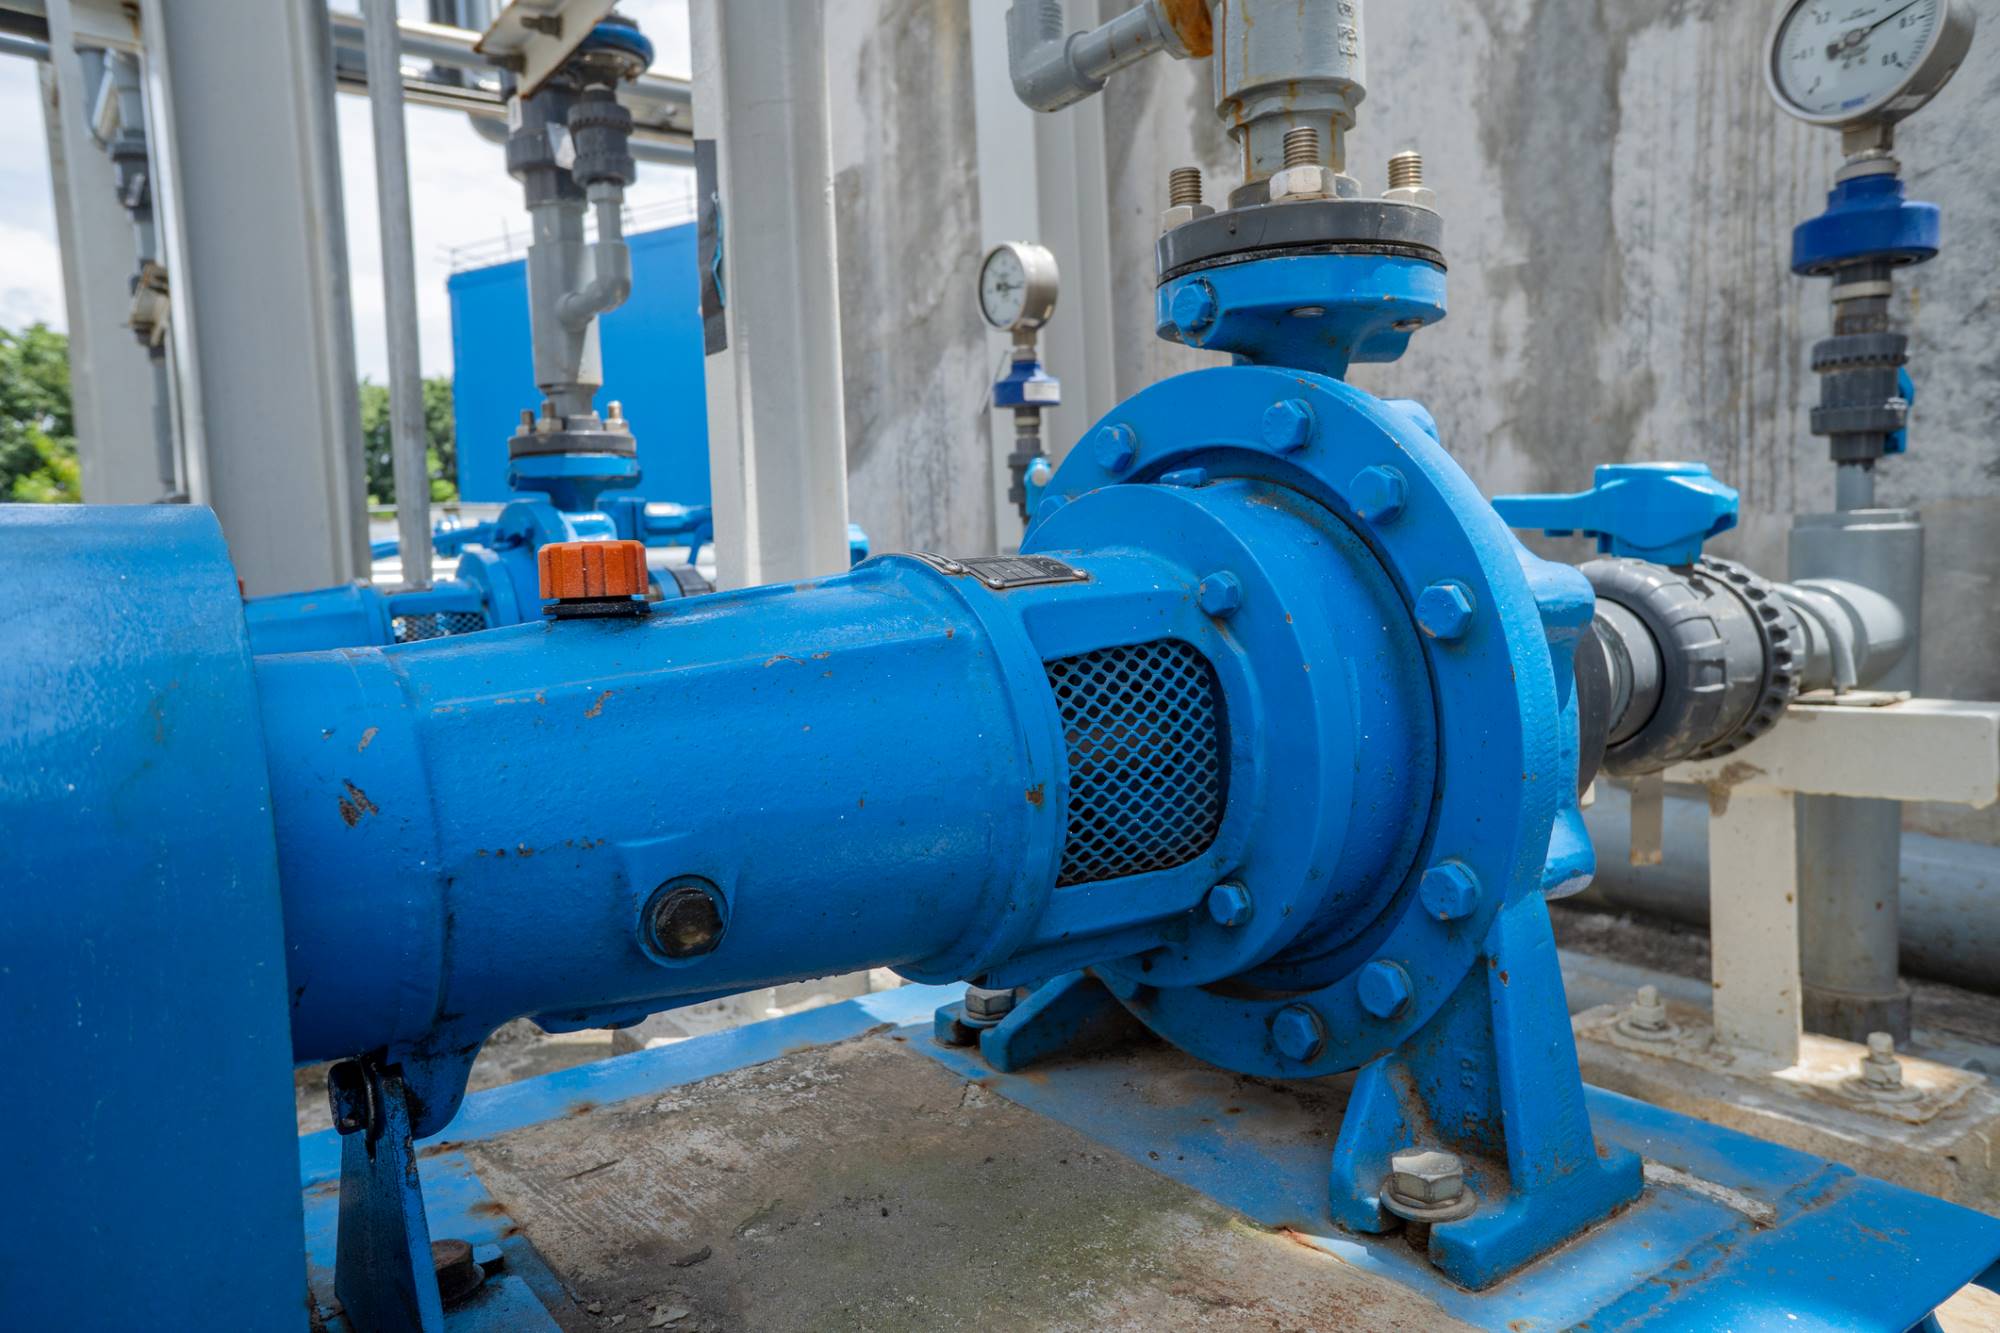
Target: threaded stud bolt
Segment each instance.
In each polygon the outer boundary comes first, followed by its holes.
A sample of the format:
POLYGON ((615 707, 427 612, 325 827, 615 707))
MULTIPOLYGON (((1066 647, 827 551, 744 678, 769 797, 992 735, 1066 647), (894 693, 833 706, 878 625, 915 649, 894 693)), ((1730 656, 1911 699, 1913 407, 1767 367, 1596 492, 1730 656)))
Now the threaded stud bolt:
POLYGON ((1282 138, 1284 168, 1309 167, 1320 164, 1320 144, 1318 130, 1311 126, 1300 126, 1287 131, 1282 138))
POLYGON ((1200 205, 1203 201, 1203 173, 1200 167, 1186 166, 1172 169, 1169 173, 1169 207, 1200 205))
POLYGON ((1421 153, 1414 150, 1404 150, 1389 157, 1387 167, 1389 188, 1417 188, 1424 183, 1421 153))

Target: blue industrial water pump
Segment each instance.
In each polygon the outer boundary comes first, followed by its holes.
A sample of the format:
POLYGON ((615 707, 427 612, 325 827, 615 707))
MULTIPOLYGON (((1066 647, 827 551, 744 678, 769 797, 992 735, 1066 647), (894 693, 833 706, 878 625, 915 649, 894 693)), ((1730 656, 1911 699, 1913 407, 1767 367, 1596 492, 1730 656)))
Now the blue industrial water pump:
MULTIPOLYGON (((1345 383, 1351 361, 1389 361, 1445 310, 1440 220, 1420 198, 1362 200, 1336 189, 1191 211, 1160 240, 1159 330, 1236 360, 1157 383, 1112 410, 1052 476, 1018 555, 959 559, 895 553, 807 582, 649 603, 624 596, 557 597, 542 620, 435 642, 253 657, 221 534, 205 509, 0 510, 0 613, 14 630, 0 674, 0 819, 12 857, 0 970, 20 1091, 6 1100, 16 1194, 0 1289, 23 1326, 99 1325, 200 1308, 214 1327, 302 1327, 290 1064, 324 1061, 344 1147, 336 1289, 353 1327, 441 1327, 412 1144, 446 1128, 485 1038, 523 1014, 551 1031, 604 1026, 758 986, 870 967, 975 987, 937 1016, 937 1034, 1008 1070, 1132 1021, 1221 1068, 1285 1080, 1360 1071, 1324 1170, 1331 1220, 1360 1234, 1411 1226, 1438 1272, 1464 1288, 1492 1285, 1640 1197, 1640 1157, 1592 1135, 1545 900, 1583 887, 1594 866, 1577 803, 1612 735, 1660 705, 1599 635, 1586 576, 1528 553, 1441 445, 1425 409, 1345 383), (657 767, 689 753, 708 756, 706 799, 693 803, 657 767), (1418 1149, 1453 1161, 1451 1190, 1391 1164, 1418 1149), (147 1255, 145 1266, 101 1264, 80 1282, 78 1253, 147 1255)), ((1718 705, 1652 749, 1691 754, 1749 716, 1718 705)))
MULTIPOLYGON (((1410 245, 1370 252, 1211 255, 1161 286, 1162 328, 1242 360, 1157 384, 1115 409, 1058 471, 1018 557, 957 560, 888 554, 833 578, 662 603, 651 615, 568 616, 438 643, 252 658, 219 534, 205 510, 10 511, 5 601, 19 640, 0 681, 12 727, 5 811, 29 919, 11 931, 9 996, 63 997, 95 1032, 122 1016, 159 1070, 111 1099, 90 1082, 46 1083, 29 1188, 102 1208, 125 1155, 160 1148, 160 1103, 175 1104, 176 1169, 232 1188, 212 1201, 217 1233, 184 1235, 189 1272, 246 1262, 219 1232, 285 1216, 290 1103, 280 1060, 352 1059, 332 1079, 356 1205, 343 1211, 341 1296, 350 1311, 437 1294, 386 1280, 422 1217, 367 1201, 401 1196, 410 1143, 446 1125, 485 1036, 520 1014, 553 1029, 604 1025, 745 988, 870 966, 1000 988, 1049 981, 984 1035, 992 1050, 1110 1004, 1205 1059, 1245 1073, 1292 1078, 1363 1069, 1330 1164, 1334 1218, 1364 1232, 1425 1220, 1435 1262, 1461 1284, 1488 1284, 1637 1195, 1639 1160, 1591 1138, 1544 901, 1588 880, 1572 655, 1591 627, 1592 594, 1580 574, 1529 555, 1433 437, 1427 414, 1343 383, 1348 360, 1393 358, 1414 326, 1443 316, 1441 263, 1410 245), (1385 1188, 1392 1153, 1427 1144, 1461 1155, 1469 1189, 1441 1210, 1385 1188), (694 807, 656 777, 659 755, 713 754, 710 799, 694 807), (224 1020, 242 1039, 216 1067, 210 1026, 224 1020)), ((29 1051, 28 1067, 52 1076, 75 1052, 29 1051)))

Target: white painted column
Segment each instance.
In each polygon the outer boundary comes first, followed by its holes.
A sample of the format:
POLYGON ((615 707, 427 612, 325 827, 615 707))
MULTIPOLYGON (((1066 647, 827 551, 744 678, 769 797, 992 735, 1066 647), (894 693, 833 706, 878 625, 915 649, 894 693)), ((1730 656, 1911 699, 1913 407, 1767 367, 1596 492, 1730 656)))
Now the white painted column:
POLYGON ((1792 792, 1760 787, 1736 787, 1720 795, 1710 823, 1710 917, 1714 1026, 1724 1042, 1789 1067, 1797 1062, 1802 1029, 1795 803, 1792 792))
POLYGON ((171 345, 190 496, 215 508, 246 591, 253 595, 315 587, 366 576, 369 569, 362 453, 332 82, 331 46, 324 0, 143 0, 148 118, 155 169, 155 209, 172 286, 171 345))
POLYGON ((72 398, 84 499, 94 503, 145 503, 161 498, 154 415, 154 380, 149 358, 128 327, 131 304, 130 280, 138 261, 131 217, 116 198, 112 163, 91 133, 92 95, 77 48, 80 40, 95 46, 104 27, 124 27, 125 45, 136 46, 129 23, 107 23, 101 6, 48 0, 50 62, 41 72, 68 328, 72 398))
POLYGON ((838 276, 822 3, 800 0, 776 23, 764 7, 721 0, 692 0, 690 11, 696 134, 716 141, 722 225, 722 284, 727 346, 705 361, 718 585, 736 587, 830 574, 847 568, 847 496, 838 276))

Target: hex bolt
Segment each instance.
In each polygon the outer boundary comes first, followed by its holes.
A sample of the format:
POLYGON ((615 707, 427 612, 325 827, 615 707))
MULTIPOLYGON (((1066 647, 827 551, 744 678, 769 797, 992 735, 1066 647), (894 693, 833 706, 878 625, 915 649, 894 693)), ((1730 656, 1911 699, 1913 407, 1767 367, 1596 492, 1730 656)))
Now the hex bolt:
POLYGON ((1281 1009, 1272 1019, 1271 1032, 1275 1048, 1288 1059, 1299 1062, 1307 1062, 1317 1057, 1325 1046, 1325 1030, 1323 1022, 1315 1010, 1303 1004, 1290 1004, 1281 1009))
POLYGON ((1436 192, 1424 184, 1421 155, 1412 148, 1393 154, 1388 161, 1388 187, 1383 196, 1386 201, 1435 210, 1436 192))
POLYGON ((1017 992, 1012 988, 987 988, 975 984, 967 986, 963 1002, 963 1012, 968 1022, 991 1024, 1010 1014, 1017 1004, 1017 992))
POLYGON ((525 432, 533 432, 535 425, 535 415, 531 409, 521 409, 519 419, 520 429, 525 432))
POLYGON ((1165 232, 1200 218, 1213 215, 1214 210, 1203 202, 1203 177, 1200 167, 1182 166, 1171 170, 1169 174, 1169 204, 1161 219, 1161 230, 1165 232))
POLYGON ((1869 1032, 1867 1039, 1867 1053, 1859 1063, 1860 1079, 1871 1087, 1886 1089, 1900 1089, 1903 1085, 1903 1072, 1900 1062, 1895 1055, 1894 1037, 1889 1032, 1869 1032))
POLYGON ((1131 467, 1138 454, 1138 436, 1130 426, 1120 423, 1104 427, 1096 435, 1093 446, 1094 458, 1104 470, 1114 475, 1122 474, 1131 467))
POLYGON ((1370 962, 1361 969, 1357 978, 1357 997, 1364 1010, 1378 1019, 1393 1019, 1407 1007, 1412 997, 1412 987, 1407 971, 1397 962, 1379 959, 1370 962))
POLYGON ((1679 1028, 1669 1020, 1666 1009, 1655 986, 1645 985, 1638 988, 1634 1001, 1619 1018, 1617 1024, 1618 1030, 1628 1036, 1647 1041, 1663 1041, 1679 1034, 1679 1028))
POLYGON ((1185 335, 1197 334, 1211 325, 1216 318, 1219 308, 1213 289, 1206 281, 1196 280, 1183 286, 1175 293, 1171 305, 1171 316, 1176 327, 1185 335))
POLYGON ((1249 891, 1240 883, 1226 882, 1214 886, 1207 895, 1206 904, 1210 916, 1220 927, 1233 928, 1246 924, 1253 916, 1253 904, 1249 891))
POLYGON ((1383 1183, 1380 1200, 1386 1211, 1410 1221, 1435 1222, 1454 1220, 1470 1213, 1477 1202, 1465 1184, 1463 1161, 1454 1153, 1437 1149, 1414 1148, 1392 1154, 1388 1178, 1383 1183))
POLYGON ((1368 522, 1380 525, 1394 521, 1404 509, 1408 491, 1407 480, 1401 471, 1391 466, 1373 465, 1360 470, 1349 483, 1348 498, 1358 516, 1368 522))
POLYGON ((1217 571, 1202 579, 1196 592, 1199 607, 1208 615, 1220 618, 1231 616, 1242 605, 1243 593, 1241 582, 1229 571, 1217 571))
POLYGON ((475 1259, 472 1246, 462 1239, 446 1238, 431 1242, 432 1262, 442 1304, 448 1308, 458 1305, 470 1296, 482 1285, 485 1275, 483 1268, 475 1259))
POLYGON ((1463 638, 1471 627, 1475 608, 1469 589, 1459 582, 1447 580, 1433 583, 1424 589, 1416 599, 1415 614, 1419 626, 1426 635, 1441 641, 1454 641, 1463 638))
POLYGON ((1436 918, 1443 921, 1458 921, 1470 916, 1476 911, 1481 899, 1481 888, 1478 880, 1469 867, 1455 860, 1447 860, 1429 868, 1420 881, 1419 896, 1426 909, 1436 918))
POLYGON ((1282 137, 1283 164, 1285 168, 1318 166, 1320 159, 1319 131, 1313 126, 1300 126, 1287 131, 1282 137))
POLYGON ((1270 406, 1262 418, 1262 432, 1266 443, 1275 450, 1286 453, 1293 452, 1305 446, 1311 439, 1314 432, 1315 418, 1310 406, 1306 401, 1298 399, 1284 399, 1270 406))

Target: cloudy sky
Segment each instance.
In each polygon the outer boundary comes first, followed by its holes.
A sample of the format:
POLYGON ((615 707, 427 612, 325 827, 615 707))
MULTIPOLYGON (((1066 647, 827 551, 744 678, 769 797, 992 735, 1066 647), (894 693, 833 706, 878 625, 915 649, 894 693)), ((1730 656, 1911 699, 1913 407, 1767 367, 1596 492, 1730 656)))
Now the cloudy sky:
MULTIPOLYGON (((453 265, 451 249, 523 237, 528 223, 518 185, 505 173, 502 148, 477 137, 461 114, 412 106, 405 112, 409 145, 423 366, 426 374, 449 374, 452 365, 446 282, 453 265)), ((63 293, 36 67, 24 59, 0 56, 0 154, 0 327, 15 328, 37 320, 64 327, 63 293)), ((386 357, 379 238, 368 107, 365 96, 342 94, 337 101, 358 370, 379 382, 385 377, 386 357)), ((656 71, 685 78, 689 71, 686 0, 624 0, 619 8, 639 22, 657 46, 656 71)), ((690 201, 692 172, 643 163, 628 200, 643 216, 690 201)), ((406 19, 423 17, 422 0, 400 0, 406 19)), ((334 8, 356 10, 356 0, 336 0, 334 8)))

